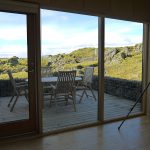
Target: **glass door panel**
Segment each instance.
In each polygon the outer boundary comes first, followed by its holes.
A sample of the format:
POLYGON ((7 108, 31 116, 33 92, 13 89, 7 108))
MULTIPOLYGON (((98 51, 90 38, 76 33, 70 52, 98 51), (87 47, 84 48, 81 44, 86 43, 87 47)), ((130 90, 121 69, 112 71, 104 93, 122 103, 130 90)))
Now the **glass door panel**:
MULTIPOLYGON (((105 60, 104 68, 105 66, 105 74, 104 78, 105 82, 104 89, 105 94, 104 95, 104 119, 109 120, 124 117, 129 111, 131 107, 132 107, 139 96, 142 90, 142 81, 143 63, 142 65, 143 51, 142 49, 143 45, 143 24, 141 23, 127 21, 105 18, 105 52, 104 56, 105 60)), ((138 114, 142 113, 142 102, 139 102, 136 106, 132 112, 132 115, 138 114)))
POLYGON ((46 10, 41 10, 42 47, 41 56, 41 71, 43 95, 43 132, 53 131, 56 130, 82 125, 94 123, 98 121, 98 91, 99 87, 98 82, 98 23, 98 17, 92 16, 69 13, 56 11, 46 10), (57 82, 56 78, 58 77, 59 71, 70 71, 72 70, 76 70, 76 76, 75 80, 76 92, 75 96, 76 100, 76 110, 75 112, 72 99, 68 99, 64 97, 60 97, 58 90, 57 92, 57 96, 56 100, 58 104, 56 108, 55 98, 52 93, 52 89, 48 88, 52 83, 55 87, 57 82), (85 81, 83 86, 82 78, 85 81), (79 82, 78 78, 81 79, 79 82))
POLYGON ((4 136, 8 136, 27 133, 29 132, 31 133, 36 131, 38 125, 36 121, 37 111, 37 88, 36 86, 38 81, 37 78, 38 75, 35 74, 36 62, 36 52, 38 52, 40 48, 39 44, 37 40, 39 41, 38 36, 39 31, 38 20, 39 22, 38 13, 38 7, 33 7, 33 10, 31 10, 32 4, 28 10, 28 5, 23 5, 26 3, 13 3, 12 1, 11 5, 13 6, 11 11, 7 3, 3 2, 3 7, 4 8, 0 7, 0 23, 0 81, 0 137, 4 136), (2 10, 7 10, 8 7, 9 13, 2 10))
POLYGON ((29 119, 29 115, 28 88, 28 64, 27 43, 27 16, 23 14, 16 14, 12 13, 0 12, 0 47, 1 51, 0 56, 0 106, 0 123, 8 123, 6 122, 21 120, 25 119, 29 119))

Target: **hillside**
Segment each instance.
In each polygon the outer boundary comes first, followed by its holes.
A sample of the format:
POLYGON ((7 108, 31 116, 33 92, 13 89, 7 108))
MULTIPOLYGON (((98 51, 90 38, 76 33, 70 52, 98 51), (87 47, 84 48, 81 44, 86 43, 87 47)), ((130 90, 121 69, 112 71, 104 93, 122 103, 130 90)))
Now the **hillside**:
POLYGON ((113 50, 111 49, 107 49, 105 55, 105 75, 108 76, 120 78, 132 80, 142 80, 142 44, 137 44, 134 46, 124 47, 114 48, 113 50))
MULTIPOLYGON (((105 76, 108 76, 121 78, 133 80, 141 80, 142 68, 142 44, 136 44, 135 46, 117 47, 113 48, 109 47, 105 49, 105 76)), ((98 73, 98 57, 97 52, 99 51, 95 48, 83 48, 74 51, 68 54, 49 55, 45 56, 42 57, 42 66, 50 66, 52 69, 53 74, 58 74, 56 73, 60 70, 67 70, 74 69, 78 70, 78 74, 83 74, 85 66, 94 66, 95 70, 94 74, 97 75, 98 73)), ((0 78, 3 79, 7 78, 6 70, 9 69, 13 72, 15 77, 20 76, 18 77, 23 78, 27 77, 27 60, 22 58, 22 59, 15 56, 14 57, 7 59, 0 59, 0 78)))
MULTIPOLYGON (((52 72, 58 72, 60 70, 64 70, 77 69, 81 69, 87 66, 89 66, 93 65, 97 66, 98 58, 96 53, 96 55, 94 54, 95 48, 84 48, 82 49, 76 50, 72 52, 69 54, 60 54, 52 56, 52 55, 42 57, 42 66, 51 66, 52 68, 52 72)), ((96 50, 97 52, 97 49, 96 50)))

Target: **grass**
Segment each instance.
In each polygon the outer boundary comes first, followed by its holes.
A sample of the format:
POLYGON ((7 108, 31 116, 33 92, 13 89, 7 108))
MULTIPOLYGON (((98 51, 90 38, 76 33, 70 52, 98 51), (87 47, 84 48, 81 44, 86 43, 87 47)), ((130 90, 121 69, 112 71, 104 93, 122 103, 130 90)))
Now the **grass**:
MULTIPOLYGON (((133 46, 129 47, 108 48, 105 49, 105 76, 107 76, 125 79, 132 80, 137 80, 141 81, 142 79, 142 51, 140 50, 136 50, 136 46, 133 46), (122 53, 123 53, 128 57, 122 58, 122 57, 122 53), (112 57, 112 52, 115 52, 116 49, 117 51, 112 57), (128 53, 127 51, 128 48, 128 53)), ((94 66, 95 68, 94 75, 98 75, 98 56, 94 54, 98 50, 94 48, 84 48, 82 49, 76 50, 72 52, 69 54, 60 54, 52 56, 50 55, 45 56, 41 58, 41 62, 42 66, 49 66, 49 63, 52 68, 52 73, 56 73, 60 70, 71 70, 75 69, 79 71, 78 72, 82 73, 84 72, 84 68, 88 66, 94 66), (79 70, 79 65, 81 68, 81 70, 79 70)), ((18 64, 14 66, 10 65, 8 59, 0 59, 0 65, 1 63, 0 70, 0 79, 8 79, 8 75, 5 73, 7 69, 17 73, 13 73, 14 78, 27 78, 27 67, 27 61, 28 60, 19 58, 18 60, 18 64)))
MULTIPOLYGON (((15 79, 19 78, 18 79, 28 78, 28 73, 26 72, 16 72, 18 73, 14 73, 12 74, 15 79)), ((0 77, 0 79, 4 79, 2 80, 7 79, 9 78, 8 75, 9 74, 1 74, 0 77)))
POLYGON ((105 69, 106 73, 105 76, 109 76, 113 77, 126 79, 131 80, 137 80, 141 81, 142 79, 142 54, 138 54, 132 57, 127 57, 125 60, 118 64, 113 64, 105 65, 105 69))

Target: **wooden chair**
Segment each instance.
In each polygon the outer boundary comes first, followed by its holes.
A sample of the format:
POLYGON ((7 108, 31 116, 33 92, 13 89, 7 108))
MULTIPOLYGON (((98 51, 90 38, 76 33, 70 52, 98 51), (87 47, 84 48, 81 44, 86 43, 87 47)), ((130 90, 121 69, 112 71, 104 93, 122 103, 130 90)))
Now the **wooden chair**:
MULTIPOLYGON (((52 90, 51 86, 47 83, 48 84, 43 84, 42 82, 42 90, 41 88, 43 95, 43 100, 48 99, 49 101, 49 98, 52 99, 52 90)), ((43 67, 41 67, 41 77, 47 77, 51 76, 51 67, 47 66, 43 67)))
POLYGON ((51 75, 51 67, 45 66, 47 67, 41 67, 41 77, 47 77, 51 75))
POLYGON ((95 96, 93 91, 92 88, 91 83, 92 85, 92 80, 94 69, 94 67, 86 67, 85 70, 82 82, 81 81, 77 87, 77 90, 83 90, 82 94, 77 96, 81 96, 80 101, 79 99, 79 104, 81 102, 84 95, 85 94, 87 98, 90 97, 94 98, 95 102, 96 100, 96 96, 95 96), (87 90, 90 90, 92 95, 92 97, 90 94, 89 96, 87 90))
POLYGON ((8 104, 8 106, 9 108, 11 104, 13 101, 12 107, 10 109, 11 113, 13 111, 14 107, 15 106, 17 101, 20 95, 21 96, 25 96, 25 97, 27 100, 28 102, 28 86, 27 82, 19 82, 17 83, 13 77, 11 71, 9 71, 7 72, 11 82, 13 89, 13 94, 8 104), (14 99, 14 103, 13 100, 16 95, 15 101, 14 99))
MULTIPOLYGON (((52 85, 53 93, 54 101, 57 109, 57 103, 60 101, 62 101, 62 97, 66 102, 67 105, 69 99, 72 99, 73 101, 74 110, 76 111, 76 90, 75 83, 76 71, 59 71, 58 75, 58 79, 56 85, 57 86, 52 85)), ((52 101, 50 99, 50 106, 52 101)))

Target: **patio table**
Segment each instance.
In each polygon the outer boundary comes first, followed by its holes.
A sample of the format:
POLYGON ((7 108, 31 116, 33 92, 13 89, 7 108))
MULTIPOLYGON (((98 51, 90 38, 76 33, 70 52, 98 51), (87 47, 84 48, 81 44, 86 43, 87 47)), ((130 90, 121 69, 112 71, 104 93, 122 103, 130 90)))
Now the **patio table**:
MULTIPOLYGON (((50 84, 56 84, 57 82, 58 77, 56 76, 51 76, 49 77, 43 77, 42 76, 41 81, 44 87, 44 84, 46 88, 48 86, 49 88, 50 84)), ((75 80, 76 84, 77 84, 82 81, 82 77, 77 76, 76 78, 75 76, 75 80)), ((44 96, 42 102, 43 102, 42 106, 44 109, 44 96)), ((43 87, 42 89, 41 87, 41 91, 43 94, 44 95, 43 87)))
MULTIPOLYGON (((42 83, 56 83, 57 82, 57 78, 59 77, 53 76, 51 77, 42 77, 41 79, 42 83)), ((75 77, 75 81, 78 82, 82 81, 82 77, 75 77)))
MULTIPOLYGON (((57 82, 57 78, 59 77, 53 76, 49 77, 42 77, 41 79, 42 83, 56 83, 57 82)), ((82 81, 82 77, 75 77, 75 81, 78 82, 82 81)), ((28 79, 24 80, 27 82, 28 82, 28 79)))

